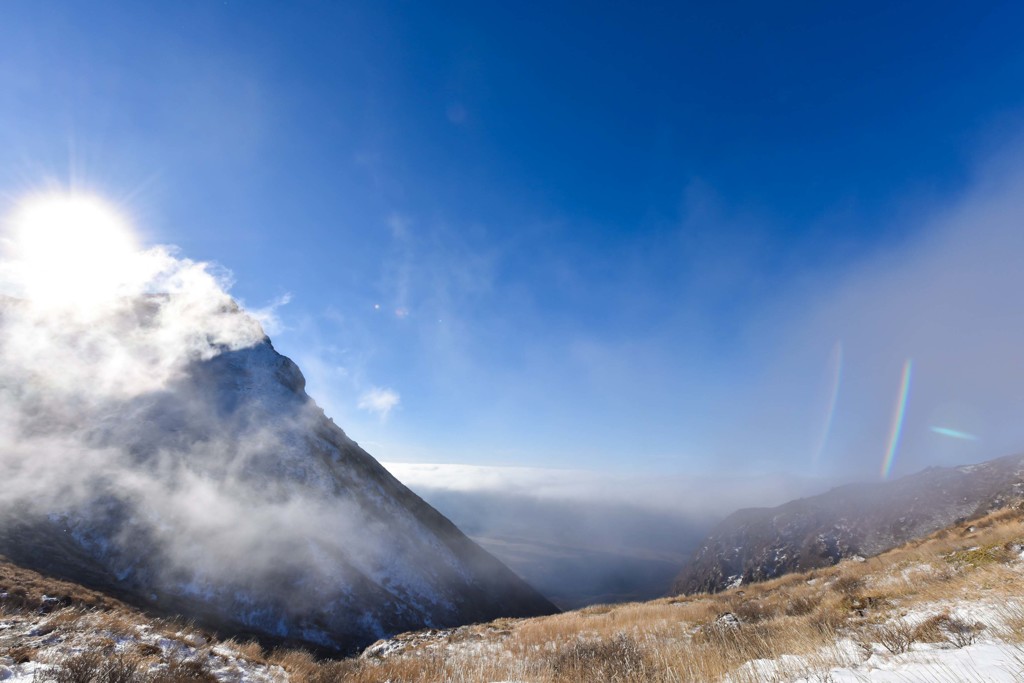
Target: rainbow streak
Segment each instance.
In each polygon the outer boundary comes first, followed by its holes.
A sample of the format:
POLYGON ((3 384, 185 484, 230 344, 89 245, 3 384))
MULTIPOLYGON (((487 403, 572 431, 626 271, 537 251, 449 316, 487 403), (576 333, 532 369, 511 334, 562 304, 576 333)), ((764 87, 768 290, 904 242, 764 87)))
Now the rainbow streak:
POLYGON ((834 370, 831 392, 826 419, 813 456, 812 464, 817 467, 829 436, 833 420, 842 379, 843 359, 843 346, 838 340, 833 348, 831 359, 834 370))
POLYGON ((887 453, 882 465, 881 472, 882 480, 889 477, 900 438, 910 386, 912 371, 912 359, 908 359, 904 365, 900 395, 892 426, 887 453))
POLYGON ((945 436, 958 439, 974 441, 980 440, 978 436, 965 432, 944 427, 932 426, 930 428, 932 432, 945 436))

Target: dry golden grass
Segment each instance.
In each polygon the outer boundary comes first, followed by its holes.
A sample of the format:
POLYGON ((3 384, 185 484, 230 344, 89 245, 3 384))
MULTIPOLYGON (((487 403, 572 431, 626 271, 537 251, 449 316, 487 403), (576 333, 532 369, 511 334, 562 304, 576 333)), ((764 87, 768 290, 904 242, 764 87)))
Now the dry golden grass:
POLYGON ((35 674, 38 681, 105 683, 180 683, 184 681, 215 681, 209 665, 217 658, 212 646, 232 653, 236 660, 264 664, 264 653, 259 645, 251 642, 219 641, 212 635, 181 619, 154 618, 105 595, 16 566, 0 559, 0 617, 5 623, 0 632, 0 658, 7 657, 15 664, 38 662, 50 667, 35 674))
POLYGON ((10 563, 0 555, 0 593, 7 593, 10 597, 6 600, 0 600, 0 614, 23 609, 38 609, 42 605, 44 596, 55 598, 60 606, 76 606, 93 609, 129 609, 126 605, 118 600, 99 592, 91 590, 77 584, 52 578, 10 563))
MULTIPOLYGON (((507 619, 450 630, 407 634, 395 638, 396 649, 376 656, 324 662, 301 650, 266 651, 255 642, 218 641, 215 636, 181 620, 151 619, 99 594, 0 564, 0 591, 9 593, 0 610, 32 617, 37 632, 58 636, 88 629, 96 652, 113 651, 103 644, 145 632, 188 645, 198 658, 224 646, 244 661, 279 667, 296 683, 352 682, 453 683, 486 681, 666 683, 731 680, 740 683, 826 675, 831 668, 855 663, 836 641, 859 643, 865 653, 886 649, 896 654, 923 642, 963 648, 984 635, 1024 645, 1024 512, 1017 506, 949 528, 866 561, 846 561, 834 567, 790 575, 712 595, 676 596, 644 603, 593 606, 572 612, 532 619, 507 619), (996 606, 997 619, 986 625, 956 615, 950 606, 959 599, 996 606), (59 607, 44 606, 43 595, 60 597, 59 607)), ((130 661, 164 672, 166 680, 188 674, 207 681, 196 663, 168 661, 159 647, 138 641, 130 661)), ((0 654, 30 660, 38 655, 30 646, 0 643, 0 654)))
POLYGON ((632 682, 738 681, 787 680, 826 673, 830 668, 851 664, 849 654, 835 645, 843 637, 862 644, 866 654, 877 646, 901 653, 917 643, 940 643, 948 647, 964 647, 979 637, 989 627, 940 612, 916 625, 903 618, 908 612, 957 599, 981 600, 1002 606, 1000 638, 1024 643, 1024 602, 1020 601, 1024 579, 1024 565, 1019 558, 1024 545, 1024 511, 1014 506, 942 531, 865 561, 845 561, 834 567, 790 575, 713 595, 679 596, 643 603, 593 606, 563 614, 524 620, 505 620, 428 635, 407 634, 397 639, 402 644, 396 653, 338 663, 320 663, 297 653, 276 653, 272 658, 301 681, 345 680, 359 683, 506 680, 579 683, 594 680, 632 682), (757 660, 774 660, 770 673, 758 668, 757 660), (797 655, 800 659, 780 660, 781 655, 797 655))
POLYGON ((266 663, 266 659, 263 647, 259 643, 254 640, 239 641, 233 638, 230 638, 222 643, 224 645, 235 652, 238 657, 250 662, 257 663, 266 663))

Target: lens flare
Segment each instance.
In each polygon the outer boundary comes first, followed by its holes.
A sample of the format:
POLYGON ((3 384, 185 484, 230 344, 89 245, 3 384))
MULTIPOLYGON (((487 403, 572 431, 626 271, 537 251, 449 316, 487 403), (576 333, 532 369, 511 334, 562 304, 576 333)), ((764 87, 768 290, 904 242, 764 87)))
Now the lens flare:
POLYGON ((113 207, 96 197, 72 193, 56 193, 31 197, 18 206, 3 226, 3 284, 12 294, 26 298, 41 306, 77 308, 117 296, 124 283, 133 279, 139 245, 128 223, 113 207))
POLYGON ((957 439, 973 441, 978 441, 979 437, 975 435, 965 432, 948 428, 936 426, 931 426, 930 429, 933 433, 957 439))
POLYGON ((900 393, 892 425, 887 452, 881 468, 882 480, 889 477, 900 438, 907 404, 912 374, 912 359, 908 359, 904 365, 900 393))
POLYGON ((812 465, 816 467, 820 460, 830 433, 842 380, 843 360, 843 349, 841 341, 837 341, 832 351, 830 364, 833 369, 833 375, 830 394, 826 416, 822 431, 819 437, 812 461, 812 465))

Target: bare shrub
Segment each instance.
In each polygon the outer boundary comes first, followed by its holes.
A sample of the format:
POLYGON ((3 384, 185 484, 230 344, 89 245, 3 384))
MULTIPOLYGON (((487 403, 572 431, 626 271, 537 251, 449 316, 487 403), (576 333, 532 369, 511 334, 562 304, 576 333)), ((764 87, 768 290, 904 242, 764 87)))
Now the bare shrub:
POLYGON ((828 604, 820 605, 817 610, 807 617, 808 624, 820 634, 828 636, 832 636, 842 627, 848 622, 848 615, 847 611, 834 604, 828 604))
POLYGON ((946 642, 957 648, 962 648, 975 643, 980 634, 986 628, 981 622, 971 622, 955 617, 943 612, 924 621, 915 630, 915 639, 919 641, 937 643, 946 642))
POLYGON ((693 634, 692 639, 695 644, 706 646, 709 651, 726 652, 742 661, 752 659, 773 658, 775 654, 774 642, 776 633, 773 626, 762 624, 734 624, 719 621, 702 627, 693 634))
POLYGON ((869 610, 874 610, 885 605, 888 601, 884 598, 879 596, 854 594, 844 596, 840 605, 849 611, 855 612, 859 616, 865 616, 869 610))
POLYGON ((954 617, 947 620, 943 626, 942 629, 946 636, 946 640, 958 648, 962 648, 975 643, 978 637, 985 627, 981 622, 969 622, 954 617))
POLYGON ((1001 623, 1000 633, 999 634, 1000 638, 1015 644, 1021 644, 1024 640, 1024 604, 1016 600, 1005 600, 998 608, 998 619, 1001 623))
POLYGON ((930 617, 919 624, 914 631, 914 638, 916 642, 935 643, 943 642, 946 639, 941 627, 944 622, 950 618, 946 612, 930 617))
MULTIPOLYGON (((309 653, 303 650, 275 650, 266 658, 270 663, 279 665, 288 673, 289 679, 298 683, 334 683, 338 681, 353 680, 361 681, 368 680, 386 680, 389 676, 374 677, 372 673, 376 665, 357 659, 347 659, 319 662, 309 653)), ((413 663, 422 671, 426 671, 426 666, 421 660, 413 663)), ((389 669, 392 663, 383 663, 383 669, 389 669)), ((405 680, 403 677, 394 680, 405 680)), ((410 668, 406 662, 406 669, 410 668)))
POLYGON ((157 645, 143 642, 135 643, 136 652, 143 657, 159 657, 162 653, 162 649, 157 645))
POLYGON ((30 599, 25 588, 21 586, 15 586, 6 590, 0 591, 4 595, 0 602, 5 612, 18 612, 30 606, 30 599))
POLYGON ((801 595, 797 595, 786 601, 784 608, 784 613, 788 616, 803 616, 812 613, 818 605, 818 601, 809 596, 801 595))
POLYGON ((53 612, 47 621, 47 625, 54 629, 61 628, 59 629, 69 630, 74 628, 85 613, 82 609, 74 607, 70 607, 53 612))
POLYGON ((30 662, 34 660, 38 652, 37 648, 25 645, 17 645, 7 650, 7 655, 17 664, 21 664, 30 662))
POLYGON ((873 655, 874 651, 874 640, 861 630, 852 634, 852 640, 860 649, 864 657, 867 658, 873 655))
POLYGON ((850 575, 841 575, 834 580, 830 585, 833 590, 845 596, 852 597, 859 593, 865 584, 861 578, 850 575))
POLYGON ((915 629, 904 620, 897 621, 880 625, 875 628, 875 634, 880 644, 892 654, 900 654, 908 651, 915 641, 915 629))
POLYGON ((96 629, 106 631, 111 636, 115 638, 123 638, 132 637, 137 634, 136 627, 137 622, 130 613, 113 610, 101 612, 95 616, 95 625, 96 629))
POLYGON ((97 683, 134 683, 142 678, 140 670, 140 659, 134 655, 119 653, 107 658, 103 666, 97 683))
POLYGON ((280 666, 292 677, 300 683, 302 683, 317 672, 318 664, 312 655, 305 651, 292 649, 287 650, 281 649, 275 649, 268 658, 271 663, 280 666))
POLYGON ((241 656, 251 662, 260 663, 265 662, 265 654, 261 645, 256 640, 250 640, 240 643, 233 643, 234 650, 241 656))
POLYGON ((216 683, 217 679, 207 663, 197 658, 175 659, 169 662, 166 669, 155 673, 151 679, 151 683, 216 683))
POLYGON ((57 683, 138 683, 147 679, 140 669, 140 659, 135 655, 123 653, 103 654, 93 650, 64 658, 44 678, 57 683))
POLYGON ((364 680, 357 677, 370 667, 355 659, 347 659, 320 663, 307 670, 303 674, 296 676, 295 680, 299 683, 334 683, 347 680, 364 680))
POLYGON ((98 652, 88 651, 63 659, 50 674, 54 683, 91 683, 99 677, 103 660, 98 652))
POLYGON ((731 610, 742 623, 754 623, 768 619, 772 615, 763 601, 755 599, 741 601, 735 601, 731 610))
POLYGON ((329 683, 339 681, 360 673, 363 671, 363 663, 355 659, 343 659, 345 660, 332 661, 321 665, 321 669, 324 677, 322 679, 323 683, 329 683))
POLYGON ((575 681, 646 681, 650 679, 651 663, 647 654, 636 641, 623 633, 619 633, 612 637, 604 640, 577 639, 554 654, 550 661, 550 668, 558 680, 575 681))

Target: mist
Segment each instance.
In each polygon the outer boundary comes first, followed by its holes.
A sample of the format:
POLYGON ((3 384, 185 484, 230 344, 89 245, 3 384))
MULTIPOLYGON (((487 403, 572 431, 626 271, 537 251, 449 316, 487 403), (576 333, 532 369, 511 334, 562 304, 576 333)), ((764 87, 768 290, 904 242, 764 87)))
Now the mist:
MULTIPOLYGON (((626 459, 613 471, 560 470, 390 464, 398 477, 524 576, 554 576, 551 548, 559 546, 581 558, 596 554, 677 564, 714 523, 740 507, 775 505, 847 481, 901 476, 929 465, 959 465, 1019 451, 1024 443, 1021 348, 1024 343, 1024 229, 1024 175, 1010 149, 982 164, 961 192, 904 211, 909 230, 834 268, 802 271, 744 318, 735 364, 750 371, 727 372, 718 383, 691 387, 675 417, 692 438, 679 444, 669 471, 623 476, 626 459)), ((376 576, 397 551, 372 540, 375 523, 311 471, 280 472, 277 460, 325 418, 313 403, 265 397, 258 387, 237 389, 259 400, 236 411, 210 377, 244 362, 236 353, 266 345, 263 327, 273 316, 254 316, 231 299, 229 276, 220 269, 183 257, 172 247, 144 248, 117 210, 89 205, 91 220, 112 225, 99 246, 58 234, 26 241, 25 213, 15 212, 3 225, 0 324, 0 479, 0 507, 6 515, 55 515, 71 524, 83 508, 95 509, 107 492, 118 492, 123 540, 145 538, 169 577, 194 576, 199 584, 221 578, 268 581, 287 563, 321 566, 324 558, 311 548, 355 548, 361 571, 376 576), (314 546, 295 544, 293 528, 308 529, 314 546)), ((378 387, 357 400, 383 423, 397 420, 394 409, 414 410, 397 391, 378 387)), ((52 220, 36 209, 31 221, 52 220)), ((623 420, 617 433, 635 429, 623 420)))
POLYGON ((1019 141, 980 165, 962 191, 905 210, 899 219, 912 227, 868 256, 826 272, 810 273, 792 279, 796 284, 751 320, 746 331, 750 346, 757 349, 762 361, 745 385, 730 384, 731 396, 716 396, 716 407, 731 418, 710 437, 729 462, 746 458, 790 464, 796 471, 822 472, 846 478, 873 479, 910 473, 931 465, 957 465, 1019 452, 1024 447, 1023 394, 1024 375, 1019 353, 1024 341, 1024 244, 1024 171, 1018 162, 1019 141))
MULTIPOLYGON (((1004 456, 1024 450, 1024 369, 1020 351, 1024 344, 1024 177, 1018 140, 974 165, 974 172, 957 192, 908 202, 886 220, 902 228, 849 260, 798 270, 745 317, 730 370, 714 381, 683 389, 676 421, 691 438, 678 441, 673 459, 658 472, 638 453, 623 452, 615 468, 587 470, 388 463, 392 471, 522 574, 556 590, 579 587, 579 582, 553 580, 537 562, 539 551, 526 558, 522 544, 554 544, 631 556, 684 556, 714 523, 739 508, 776 505, 848 482, 895 478, 932 466, 956 466, 1004 456)), ((677 364, 685 368, 694 361, 681 354, 677 364)), ((616 395, 629 387, 604 387, 616 395)), ((614 427, 634 429, 621 420, 614 427)), ((645 367, 640 359, 629 368, 645 367)))
POLYGON ((819 493, 831 484, 827 479, 785 475, 742 477, 683 475, 661 476, 580 470, 386 462, 386 468, 478 542, 564 609, 572 609, 596 603, 648 600, 667 594, 675 577, 713 526, 738 508, 777 505, 799 497, 819 493))
MULTIPOLYGON (((304 393, 302 375, 294 364, 274 352, 259 321, 230 298, 228 277, 207 264, 181 257, 170 247, 139 248, 127 223, 100 201, 66 193, 29 199, 38 206, 15 213, 4 223, 0 341, 0 536, 6 552, 29 552, 32 530, 52 526, 103 561, 114 576, 147 586, 157 602, 165 589, 199 602, 217 597, 246 602, 233 591, 252 590, 293 614, 347 597, 359 581, 389 579, 397 557, 418 553, 416 542, 403 537, 420 523, 409 511, 391 509, 355 484, 337 480, 358 464, 326 462, 340 457, 330 441, 345 437, 324 433, 325 415, 304 393), (78 234, 87 230, 97 238, 99 249, 78 234)), ((410 582, 409 593, 426 604, 435 599, 430 586, 410 582)))

